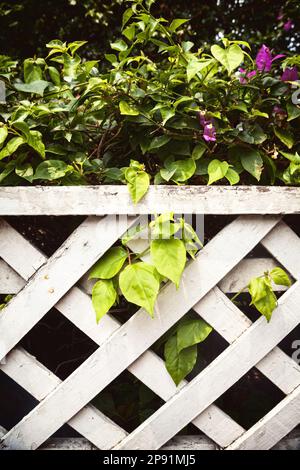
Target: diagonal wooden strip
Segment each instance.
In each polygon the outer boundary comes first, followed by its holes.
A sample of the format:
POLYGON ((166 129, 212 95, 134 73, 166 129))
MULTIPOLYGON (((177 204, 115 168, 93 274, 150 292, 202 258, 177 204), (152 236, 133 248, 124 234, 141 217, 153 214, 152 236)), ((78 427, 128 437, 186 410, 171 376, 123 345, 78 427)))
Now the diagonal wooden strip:
MULTIPOLYGON (((20 385, 35 398, 39 401, 43 400, 57 385, 61 383, 61 380, 29 354, 21 348, 16 348, 7 355, 5 364, 0 364, 0 369, 20 385)), ((121 439, 119 438, 124 438, 128 433, 108 418, 92 405, 87 405, 76 415, 68 422, 70 426, 86 438, 97 447, 104 450, 109 449, 121 439)))
POLYGON ((246 432, 237 440, 230 445, 227 449, 230 450, 267 450, 271 448, 287 435, 292 430, 299 424, 300 420, 300 386, 299 386, 279 403, 265 416, 246 432))
POLYGON ((4 260, 0 259, 0 294, 17 294, 24 286, 26 284, 20 275, 18 275, 16 271, 11 268, 4 260))
MULTIPOLYGON (((154 320, 142 309, 106 340, 100 348, 85 361, 82 365, 48 396, 4 437, 1 443, 1 448, 19 448, 24 449, 31 448, 34 443, 38 447, 63 424, 67 421, 118 375, 132 363, 193 306, 201 298, 223 278, 278 222, 279 217, 259 217, 245 216, 237 219, 225 228, 200 252, 195 261, 191 262, 186 268, 180 288, 177 291, 174 285, 169 284, 164 287, 158 296, 154 320)), ((196 412, 190 421, 198 414, 196 412)), ((184 390, 191 386, 187 385, 184 390)))
MULTIPOLYGON (((252 322, 234 305, 218 287, 215 287, 199 302, 193 307, 194 310, 231 344, 251 326, 252 322)), ((300 384, 300 369, 299 365, 279 348, 276 347, 266 355, 260 362, 256 364, 256 368, 261 372, 287 395, 289 393, 300 384)), ((273 237, 277 237, 277 231, 274 229, 273 237)), ((251 356, 251 350, 253 346, 249 344, 249 353, 251 356)), ((300 243, 300 239, 298 239, 298 247, 300 243)))
MULTIPOLYGON (((20 293, 11 300, 7 306, 1 311, 0 322, 1 360, 20 340, 58 301, 125 231, 135 219, 122 218, 118 220, 111 216, 100 220, 95 217, 88 218, 77 228, 61 247, 36 273, 20 293)), ((7 243, 2 236, 1 245, 7 243)))
MULTIPOLYGON (((94 310, 92 306, 90 297, 74 286, 58 303, 55 307, 59 311, 97 344, 100 345, 115 331, 122 325, 113 316, 107 315, 102 319, 100 328, 96 323, 94 310)), ((146 385, 155 393, 166 401, 175 394, 178 390, 167 371, 164 362, 156 354, 149 350, 144 353, 137 361, 128 367, 128 370, 146 385), (158 375, 160 379, 157 380, 158 375)), ((210 437, 221 446, 225 447, 244 433, 244 429, 225 413, 214 405, 212 405, 192 423, 210 437), (226 426, 226 433, 222 432, 226 426)), ((5 222, 5 236, 16 242, 26 253, 29 242, 5 222)), ((15 268, 24 273, 23 265, 24 258, 13 259, 15 268)), ((38 265, 41 255, 32 245, 30 249, 33 260, 36 256, 35 264, 38 265)), ((11 249, 2 251, 2 256, 10 258, 11 249)), ((187 382, 184 380, 180 386, 184 386, 187 382)), ((17 375, 14 380, 19 383, 17 375)), ((46 257, 44 257, 42 262, 46 262, 46 257)), ((37 382, 35 386, 40 386, 37 382)), ((0 236, 4 234, 0 232, 0 236)))
POLYGON ((245 332, 202 372, 175 396, 164 405, 118 445, 115 449, 158 449, 178 432, 197 415, 242 377, 247 371, 257 363, 300 323, 299 307, 300 297, 300 285, 299 281, 280 298, 278 309, 273 313, 272 321, 268 324, 263 316, 251 326, 245 332))
POLYGON ((299 238, 295 232, 286 224, 284 222, 280 222, 276 228, 276 236, 273 236, 273 230, 262 240, 262 244, 292 275, 296 279, 300 279, 300 259, 299 238))

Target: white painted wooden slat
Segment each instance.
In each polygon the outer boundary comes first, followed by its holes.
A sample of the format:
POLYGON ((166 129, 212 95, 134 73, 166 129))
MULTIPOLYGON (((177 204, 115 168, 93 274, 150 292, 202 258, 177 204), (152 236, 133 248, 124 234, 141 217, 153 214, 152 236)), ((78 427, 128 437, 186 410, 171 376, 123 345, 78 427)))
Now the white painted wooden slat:
MULTIPOLYGON (((58 303, 55 307, 59 311, 97 344, 100 345, 115 331, 120 327, 120 323, 110 315, 106 315, 101 321, 100 328, 96 323, 94 310, 92 306, 90 297, 83 292, 78 287, 73 287, 58 303)), ((149 349, 133 363, 127 369, 146 385, 155 393, 166 401, 176 393, 178 389, 167 372, 163 361, 154 353, 149 349)), ((193 424, 209 436, 217 443, 224 448, 244 432, 243 428, 221 410, 214 405, 212 405, 194 420, 193 424), (226 433, 222 430, 226 427, 226 433)), ((13 239, 16 237, 15 230, 6 223, 5 226, 5 236, 13 239)), ((29 242, 22 237, 18 235, 18 243, 25 253, 29 242)), ((23 258, 18 258, 14 261, 15 265, 15 269, 23 270, 23 258)), ((37 256, 37 263, 40 258, 40 254, 37 249, 35 253, 31 246, 31 253, 33 257, 37 256)), ((188 383, 183 380, 181 387, 188 383)), ((44 257, 42 262, 46 262, 46 257, 44 257)), ((39 387, 39 383, 34 386, 39 387)))
MULTIPOLYGON (((250 279, 254 277, 262 275, 264 272, 269 271, 278 266, 278 262, 271 258, 246 258, 239 263, 235 268, 224 277, 219 284, 220 289, 224 292, 229 294, 232 293, 236 293, 245 288, 248 284, 250 279)), ((275 291, 284 291, 288 289, 284 286, 277 286, 274 284, 273 286, 275 291)))
MULTIPOLYGON (((214 446, 211 440, 205 436, 198 436, 193 435, 189 436, 176 436, 160 449, 162 450, 219 450, 218 446, 214 446)), ((45 442, 43 446, 37 450, 98 450, 89 441, 83 438, 51 438, 45 442)), ((300 450, 300 441, 299 430, 294 429, 290 434, 286 436, 271 449, 276 450, 300 450)), ((6 433, 5 429, 0 427, 0 437, 6 433)))
POLYGON ((299 238, 296 234, 288 225, 281 221, 276 228, 276 236, 273 236, 272 230, 262 241, 262 244, 267 250, 271 252, 276 259, 288 270, 295 279, 300 279, 300 259, 299 238))
MULTIPOLYGON (((43 400, 55 387, 61 383, 61 380, 32 356, 21 348, 16 348, 7 355, 5 363, 0 365, 0 369, 21 386, 35 398, 39 401, 43 400)), ((104 450, 109 449, 121 439, 119 438, 124 438, 127 434, 123 429, 108 418, 92 405, 87 405, 76 415, 68 422, 70 426, 86 438, 97 447, 104 450)))
MULTIPOLYGON (((125 218, 116 222, 114 218, 109 216, 102 219, 92 217, 83 222, 45 264, 36 273, 20 293, 12 299, 6 307, 2 310, 0 318, 0 336, 2 357, 8 353, 17 343, 59 300, 105 252, 122 234, 134 220, 125 218)), ((6 243, 1 236, 0 252, 2 252, 1 246, 6 243)))
MULTIPOLYGON (((252 322, 223 294, 218 287, 215 287, 198 303, 192 308, 231 344, 243 333, 248 329, 252 322)), ((260 362, 256 364, 256 368, 261 372, 279 388, 286 394, 290 393, 296 387, 300 384, 300 366, 280 349, 276 347, 265 356, 260 362)), ((273 237, 277 237, 276 229, 273 233, 273 237)), ((298 238, 298 245, 299 249, 300 241, 298 238)), ((248 353, 251 354, 251 349, 248 353)))
POLYGON ((300 188, 292 187, 228 186, 151 186, 147 194, 138 204, 134 205, 131 201, 127 187, 121 186, 104 186, 18 187, 1 187, 0 192, 0 215, 72 215, 149 214, 173 211, 180 214, 283 214, 300 213, 300 188))
MULTIPOLYGON (((195 261, 191 262, 186 268, 180 288, 176 290, 175 286, 170 284, 166 285, 159 294, 155 311, 155 318, 151 319, 145 311, 141 310, 104 342, 102 346, 30 413, 7 434, 0 445, 4 448, 31 448, 33 442, 38 446, 57 430, 63 423, 67 421, 120 373, 133 362, 147 349, 187 311, 225 276, 278 222, 278 217, 258 217, 246 216, 238 219, 226 227, 200 252, 195 261)), ((187 385, 176 397, 191 386, 187 385)), ((166 409, 167 404, 161 408, 166 409)), ((190 420, 194 419, 197 413, 190 420)))
POLYGON ((297 281, 280 299, 278 309, 273 313, 272 321, 268 324, 263 316, 250 327, 231 345, 188 385, 164 405, 119 444, 115 449, 157 449, 170 439, 198 414, 210 404, 216 400, 223 392, 229 388, 252 367, 256 364, 300 323, 299 307, 300 297, 300 285, 297 281))
POLYGON ((25 283, 21 276, 18 275, 5 261, 0 259, 0 294, 16 294, 24 287, 25 283))
POLYGON ((278 404, 265 416, 246 432, 243 435, 243 436, 229 446, 227 450, 267 450, 271 448, 276 444, 294 428, 299 424, 300 420, 300 386, 299 386, 278 404))

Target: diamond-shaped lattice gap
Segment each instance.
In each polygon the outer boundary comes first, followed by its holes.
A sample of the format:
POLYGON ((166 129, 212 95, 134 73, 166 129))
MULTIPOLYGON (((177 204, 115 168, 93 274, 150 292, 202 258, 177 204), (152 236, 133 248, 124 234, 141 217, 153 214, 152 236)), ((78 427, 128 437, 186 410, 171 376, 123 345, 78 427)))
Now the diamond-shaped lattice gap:
POLYGON ((87 336, 54 308, 53 308, 33 327, 21 341, 22 346, 39 361, 54 373, 61 379, 64 380, 76 369, 99 347, 87 336))
POLYGON ((62 244, 83 221, 87 217, 71 216, 30 216, 16 217, 10 216, 12 217, 6 217, 7 222, 35 246, 41 250, 46 256, 51 256, 62 244))
POLYGON ((119 376, 94 398, 92 404, 128 432, 131 432, 164 404, 163 400, 161 399, 144 384, 127 371, 123 371, 119 376))
MULTIPOLYGON (((33 409, 35 408, 38 403, 31 395, 3 372, 0 370, 0 425, 9 431, 14 426, 33 409)), ((82 437, 77 432, 68 425, 63 425, 52 437, 82 437)))
POLYGON ((282 400, 286 396, 274 384, 255 368, 253 368, 222 395, 215 403, 219 407, 230 416, 238 423, 246 429, 248 429, 252 426, 264 416, 282 400))

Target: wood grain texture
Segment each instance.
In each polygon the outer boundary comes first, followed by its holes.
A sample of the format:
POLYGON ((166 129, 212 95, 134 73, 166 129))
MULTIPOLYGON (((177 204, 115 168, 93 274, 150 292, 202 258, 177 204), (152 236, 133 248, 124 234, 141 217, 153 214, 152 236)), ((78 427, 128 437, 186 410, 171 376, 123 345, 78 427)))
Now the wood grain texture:
POLYGON ((151 186, 145 197, 137 205, 133 204, 126 186, 105 186, 100 186, 30 187, 6 187, 0 188, 0 215, 70 215, 149 214, 173 211, 177 213, 186 214, 192 213, 205 214, 294 214, 300 213, 300 188, 293 187, 245 186, 151 186))

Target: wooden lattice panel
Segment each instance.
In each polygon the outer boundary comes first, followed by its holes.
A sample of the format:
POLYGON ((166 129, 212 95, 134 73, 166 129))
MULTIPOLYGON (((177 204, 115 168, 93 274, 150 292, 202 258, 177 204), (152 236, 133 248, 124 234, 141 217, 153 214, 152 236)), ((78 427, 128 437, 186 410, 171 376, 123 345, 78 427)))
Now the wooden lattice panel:
MULTIPOLYGON (((206 447, 211 448, 215 445, 230 449, 270 449, 300 423, 300 367, 277 346, 300 322, 300 240, 293 230, 281 220, 280 215, 244 215, 237 218, 218 233, 187 266, 179 289, 168 283, 162 288, 157 301, 154 321, 142 308, 123 325, 107 314, 97 326, 87 283, 83 277, 92 266, 138 218, 133 215, 121 219, 110 216, 89 216, 49 259, 32 245, 3 219, 0 224, 0 279, 5 279, 1 292, 17 293, 0 315, 0 350, 2 361, 0 369, 37 399, 40 403, 7 433, 4 429, 0 449, 36 449, 42 445, 66 422, 98 449, 159 449, 185 426, 191 422, 207 436, 206 447), (150 348, 168 329, 187 313, 191 308, 213 327, 230 345, 189 383, 184 380, 177 389, 165 368, 163 361, 150 348), (63 382, 18 345, 20 341, 53 306, 100 347, 63 382), (165 404, 129 434, 123 429, 89 403, 94 397, 126 369, 164 400, 165 404), (247 431, 213 403, 249 371, 254 366, 285 394, 285 398, 258 422, 247 431), (279 298, 279 305, 268 325, 263 317, 252 323, 228 298, 225 293, 238 291, 253 274, 274 266, 274 258, 289 271, 296 282, 279 298), (260 242, 271 256, 257 260, 244 258, 260 242)), ((185 202, 181 209, 188 209, 185 202)))

